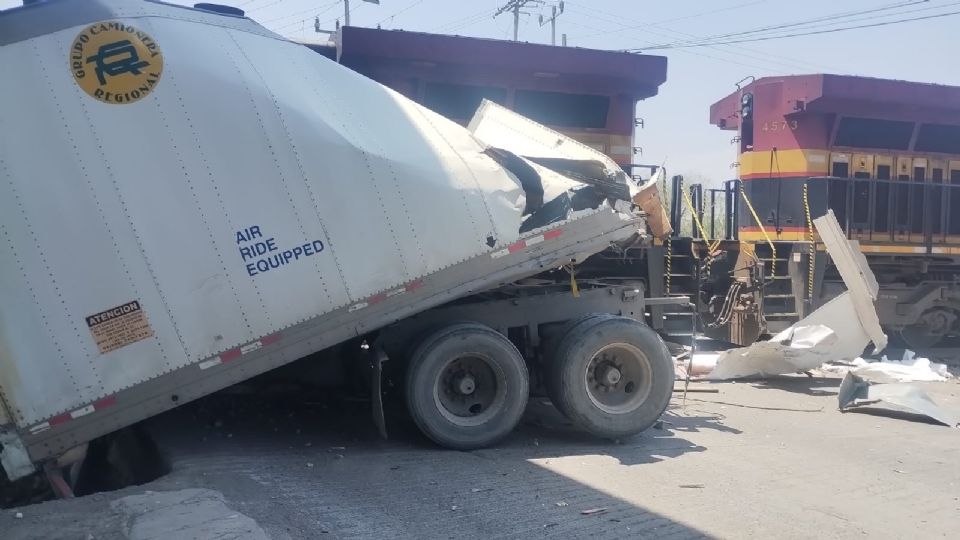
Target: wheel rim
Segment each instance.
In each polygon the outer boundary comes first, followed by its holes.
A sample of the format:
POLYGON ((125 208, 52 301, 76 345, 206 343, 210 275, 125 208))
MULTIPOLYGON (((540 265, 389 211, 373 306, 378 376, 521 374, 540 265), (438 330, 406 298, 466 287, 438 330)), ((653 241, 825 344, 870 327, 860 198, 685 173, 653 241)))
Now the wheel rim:
POLYGON ((468 353, 453 358, 444 365, 435 381, 433 392, 436 406, 442 415, 449 421, 460 426, 475 426, 485 423, 503 408, 506 400, 506 376, 502 369, 487 356, 476 353, 468 353))
POLYGON ((653 371, 649 358, 638 348, 628 343, 613 343, 605 346, 597 351, 588 363, 584 375, 584 380, 588 396, 595 406, 609 414, 624 414, 634 411, 648 398, 652 388, 653 371))
POLYGON ((941 309, 933 309, 924 313, 916 323, 900 330, 900 335, 907 345, 915 349, 920 349, 934 346, 946 336, 953 327, 957 317, 956 313, 941 309))

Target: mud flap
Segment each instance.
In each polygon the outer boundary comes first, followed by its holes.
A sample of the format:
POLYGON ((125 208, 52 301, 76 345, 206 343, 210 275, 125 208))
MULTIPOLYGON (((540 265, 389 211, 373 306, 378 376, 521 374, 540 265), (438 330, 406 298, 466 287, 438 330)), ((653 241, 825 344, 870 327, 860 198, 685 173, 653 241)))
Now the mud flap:
POLYGON ((384 439, 388 438, 385 421, 382 390, 383 364, 390 359, 381 348, 377 347, 372 356, 372 367, 373 371, 371 379, 372 412, 373 420, 381 437, 384 439))

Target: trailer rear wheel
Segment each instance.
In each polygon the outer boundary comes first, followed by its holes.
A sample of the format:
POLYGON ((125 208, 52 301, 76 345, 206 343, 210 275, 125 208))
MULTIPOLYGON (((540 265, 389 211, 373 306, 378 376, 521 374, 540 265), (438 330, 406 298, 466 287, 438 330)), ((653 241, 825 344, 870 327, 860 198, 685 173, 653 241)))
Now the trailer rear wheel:
POLYGON ((673 361, 664 343, 655 332, 640 322, 624 317, 595 317, 582 320, 561 338, 547 367, 547 390, 553 403, 576 425, 597 436, 615 438, 636 434, 652 426, 667 407, 672 393, 674 374, 673 361))
MULTIPOLYGON (((556 363, 551 360, 558 357, 559 347, 565 337, 582 325, 587 324, 598 319, 607 319, 616 317, 607 313, 591 313, 574 319, 569 320, 562 324, 547 344, 544 356, 547 361, 552 363, 546 369, 548 379, 552 375, 551 370, 555 370, 556 363)), ((551 402, 558 411, 566 417, 570 417, 562 402, 555 400, 551 398, 551 402)))
POLYGON ((507 338, 486 326, 474 323, 459 323, 446 327, 427 336, 411 355, 406 378, 407 405, 412 418, 423 433, 435 442, 449 448, 465 450, 489 446, 507 435, 517 425, 526 406, 529 390, 528 372, 521 354, 507 338))

